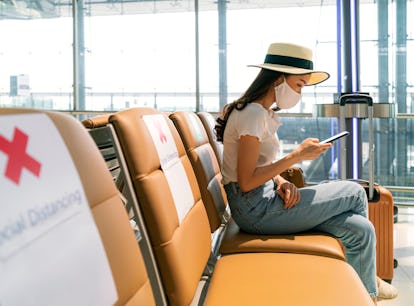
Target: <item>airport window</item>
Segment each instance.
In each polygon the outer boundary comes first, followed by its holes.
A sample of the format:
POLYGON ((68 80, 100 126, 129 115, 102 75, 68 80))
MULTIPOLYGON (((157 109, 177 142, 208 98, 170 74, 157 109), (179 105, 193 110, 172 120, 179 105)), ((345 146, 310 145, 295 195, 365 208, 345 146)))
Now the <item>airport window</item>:
MULTIPOLYGON (((305 89, 301 104, 282 115, 286 126, 297 126, 300 132, 290 135, 290 130, 282 131, 285 152, 307 135, 321 137, 338 131, 338 120, 334 118, 316 118, 315 104, 332 104, 343 77, 340 70, 343 63, 338 60, 338 29, 340 14, 336 1, 302 1, 300 6, 288 1, 272 0, 230 1, 191 0, 157 1, 115 1, 105 2, 92 0, 72 1, 59 0, 51 2, 43 0, 35 1, 0 1, 0 107, 22 107, 48 109, 78 113, 109 112, 136 106, 150 106, 165 111, 184 109, 201 110, 218 113, 223 105, 236 99, 248 86, 259 70, 247 66, 260 62, 267 47, 272 41, 291 41, 304 44, 314 49, 315 66, 330 72, 331 78, 323 84, 305 89)), ((408 188, 413 185, 414 157, 413 123, 414 99, 414 18, 412 14, 414 1, 383 1, 361 0, 359 8, 359 90, 370 94, 376 103, 392 103, 395 113, 389 118, 375 118, 375 177, 380 184, 407 189, 393 193, 401 198, 401 203, 413 203, 414 192, 408 188)), ((303 164, 309 179, 316 182, 337 176, 337 151, 318 164, 303 164)), ((366 178, 366 136, 362 140, 363 177, 366 178)), ((362 135, 367 135, 367 123, 362 120, 362 135)))

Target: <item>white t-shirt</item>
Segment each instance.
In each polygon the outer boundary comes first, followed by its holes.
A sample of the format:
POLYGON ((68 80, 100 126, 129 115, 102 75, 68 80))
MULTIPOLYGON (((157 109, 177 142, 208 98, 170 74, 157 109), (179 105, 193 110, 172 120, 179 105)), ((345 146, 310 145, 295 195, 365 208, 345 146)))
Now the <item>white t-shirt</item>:
POLYGON ((279 142, 277 134, 277 130, 281 124, 278 117, 274 111, 266 109, 260 104, 256 103, 249 103, 244 109, 240 111, 236 109, 233 110, 228 119, 224 134, 223 163, 222 167, 223 185, 232 182, 237 182, 237 154, 240 137, 247 135, 257 137, 261 145, 257 167, 267 165, 275 161, 279 150, 279 142))

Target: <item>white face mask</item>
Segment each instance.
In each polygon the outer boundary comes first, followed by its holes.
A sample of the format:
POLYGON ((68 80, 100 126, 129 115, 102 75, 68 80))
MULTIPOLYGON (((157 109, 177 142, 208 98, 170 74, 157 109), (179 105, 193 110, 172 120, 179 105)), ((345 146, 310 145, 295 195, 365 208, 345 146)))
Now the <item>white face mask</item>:
POLYGON ((284 79, 284 81, 279 85, 275 86, 276 103, 279 109, 289 109, 295 106, 300 100, 302 95, 299 93, 293 90, 286 81, 286 79, 284 79))

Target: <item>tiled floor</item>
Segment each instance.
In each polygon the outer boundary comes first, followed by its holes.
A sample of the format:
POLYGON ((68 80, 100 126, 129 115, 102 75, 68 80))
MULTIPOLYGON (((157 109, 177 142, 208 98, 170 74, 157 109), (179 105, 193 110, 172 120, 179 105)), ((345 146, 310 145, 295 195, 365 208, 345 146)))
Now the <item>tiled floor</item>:
POLYGON ((414 305, 414 208, 405 208, 399 207, 398 222, 394 226, 394 256, 398 261, 398 266, 394 271, 394 277, 392 283, 399 291, 399 295, 397 298, 390 300, 382 300, 378 302, 378 306, 410 306, 414 305))

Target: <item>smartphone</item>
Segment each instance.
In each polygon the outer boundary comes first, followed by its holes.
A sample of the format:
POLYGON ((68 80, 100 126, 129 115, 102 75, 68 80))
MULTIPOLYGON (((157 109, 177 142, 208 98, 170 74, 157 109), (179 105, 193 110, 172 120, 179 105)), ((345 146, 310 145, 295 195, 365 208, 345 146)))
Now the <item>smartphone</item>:
POLYGON ((331 143, 338 139, 348 135, 349 133, 348 131, 344 131, 342 132, 337 134, 331 137, 324 140, 320 141, 321 145, 323 143, 327 143, 331 142, 331 143))

